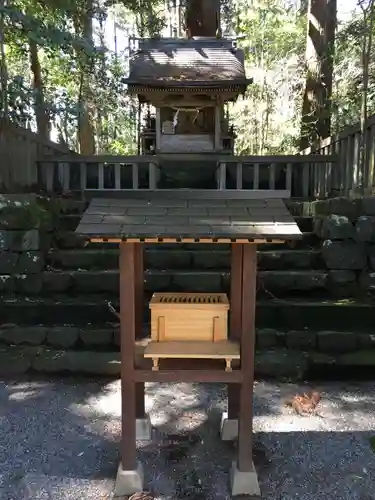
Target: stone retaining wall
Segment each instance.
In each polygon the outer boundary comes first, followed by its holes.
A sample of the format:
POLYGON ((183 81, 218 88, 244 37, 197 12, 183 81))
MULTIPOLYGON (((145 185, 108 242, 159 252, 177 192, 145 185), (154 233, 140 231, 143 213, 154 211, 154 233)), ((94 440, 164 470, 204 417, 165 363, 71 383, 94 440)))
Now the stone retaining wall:
MULTIPOLYGON (((19 327, 15 325, 8 325, 0 329, 0 376, 19 374, 31 371, 38 372, 58 373, 67 372, 118 376, 120 372, 119 334, 118 328, 89 329, 81 329, 73 327, 19 327)), ((256 371, 257 376, 274 377, 289 377, 295 379, 303 379, 313 365, 335 365, 353 367, 375 365, 375 336, 371 334, 348 332, 324 331, 290 331, 286 332, 267 329, 257 330, 256 371)), ((142 356, 143 347, 142 342, 137 347, 138 358, 142 356)))
POLYGON ((375 197, 365 197, 352 200, 340 198, 312 203, 312 210, 314 218, 314 232, 321 240, 321 258, 328 271, 328 285, 336 295, 347 296, 354 296, 375 290, 375 197))

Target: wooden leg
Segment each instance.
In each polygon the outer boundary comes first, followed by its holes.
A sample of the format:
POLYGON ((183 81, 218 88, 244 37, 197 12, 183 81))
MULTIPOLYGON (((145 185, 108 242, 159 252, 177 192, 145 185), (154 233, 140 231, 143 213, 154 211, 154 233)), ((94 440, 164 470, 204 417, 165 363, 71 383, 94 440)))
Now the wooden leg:
POLYGON ((225 360, 226 362, 226 366, 225 371, 227 372, 231 372, 232 370, 232 365, 231 367, 232 359, 230 359, 230 358, 225 360))
MULTIPOLYGON (((239 341, 240 337, 242 317, 242 303, 241 299, 242 283, 243 244, 231 244, 231 271, 230 294, 230 301, 231 305, 230 314, 230 338, 239 341)), ((227 388, 228 392, 228 419, 237 419, 239 411, 239 386, 236 384, 228 384, 227 388)))
MULTIPOLYGON (((142 338, 143 322, 144 289, 144 264, 143 260, 144 252, 143 253, 144 248, 142 244, 136 245, 135 254, 135 272, 136 302, 135 306, 136 310, 136 339, 142 338)), ((145 394, 144 383, 136 383, 136 419, 145 419, 145 394)))
POLYGON ((152 358, 153 363, 152 370, 153 371, 158 371, 159 369, 159 358, 152 358))
POLYGON ((132 243, 122 243, 120 246, 120 258, 119 262, 120 272, 120 306, 121 350, 121 384, 122 406, 122 429, 121 448, 122 466, 123 470, 136 470, 136 391, 134 379, 135 349, 136 321, 136 278, 135 274, 136 261, 135 257, 138 244, 132 243))
POLYGON ((255 319, 256 297, 256 268, 257 264, 256 251, 256 245, 249 244, 245 244, 243 250, 242 306, 241 345, 241 361, 242 381, 240 391, 240 404, 239 423, 238 446, 238 469, 245 472, 253 470, 252 455, 253 427, 252 428, 253 410, 254 361, 255 343, 255 319))

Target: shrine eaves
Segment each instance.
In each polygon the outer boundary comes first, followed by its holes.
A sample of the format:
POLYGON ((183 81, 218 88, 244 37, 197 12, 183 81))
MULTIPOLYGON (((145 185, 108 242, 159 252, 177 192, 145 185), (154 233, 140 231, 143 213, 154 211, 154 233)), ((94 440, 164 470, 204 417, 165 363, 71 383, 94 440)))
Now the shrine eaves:
POLYGON ((165 190, 161 191, 135 190, 123 194, 124 197, 110 198, 94 198, 82 218, 75 232, 91 239, 110 239, 116 237, 123 241, 132 240, 144 241, 148 239, 171 240, 180 241, 186 239, 200 240, 205 239, 214 241, 218 240, 250 242, 254 240, 292 240, 301 238, 301 233, 296 223, 280 197, 262 198, 251 192, 232 192, 215 191, 165 190))

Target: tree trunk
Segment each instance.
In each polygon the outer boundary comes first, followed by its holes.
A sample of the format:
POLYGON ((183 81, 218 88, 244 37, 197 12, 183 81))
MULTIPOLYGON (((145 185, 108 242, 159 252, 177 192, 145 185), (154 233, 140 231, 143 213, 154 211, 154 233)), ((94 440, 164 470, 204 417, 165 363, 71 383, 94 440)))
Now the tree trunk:
POLYGON ((193 37, 197 36, 204 37, 216 37, 220 29, 220 0, 187 0, 186 15, 186 25, 189 36, 193 37))
POLYGON ((300 148, 304 149, 317 144, 322 139, 330 136, 331 124, 331 109, 333 60, 336 20, 336 0, 309 0, 307 20, 308 30, 306 50, 306 79, 302 113, 301 136, 300 148))
POLYGON ((364 31, 363 35, 361 59, 362 73, 361 106, 360 129, 360 141, 358 153, 358 171, 357 178, 353 179, 355 187, 359 188, 360 194, 364 194, 364 190, 366 189, 365 182, 372 192, 373 182, 373 172, 369 171, 366 176, 366 145, 368 110, 368 98, 369 76, 369 67, 371 56, 373 41, 374 15, 375 5, 375 0, 370 0, 366 9, 360 4, 363 10, 363 19, 364 31))
MULTIPOLYGON (((78 100, 79 111, 78 122, 78 132, 79 152, 84 155, 88 155, 95 154, 96 149, 95 144, 95 131, 94 122, 95 108, 92 95, 91 86, 93 56, 81 49, 76 49, 76 55, 80 69, 80 84, 78 100)), ((93 18, 93 4, 92 0, 86 0, 85 4, 85 8, 83 12, 76 12, 74 18, 75 31, 78 36, 83 36, 87 44, 93 45, 93 30, 92 26, 93 18)))
POLYGON ((0 15, 0 71, 1 95, 0 110, 4 117, 8 117, 8 75, 6 57, 5 53, 4 30, 4 15, 2 12, 0 15))
POLYGON ((43 137, 48 139, 50 130, 49 123, 49 118, 46 109, 44 97, 43 81, 41 71, 41 67, 38 52, 38 47, 35 41, 29 38, 29 46, 30 66, 32 77, 32 85, 35 95, 34 106, 38 133, 43 137))

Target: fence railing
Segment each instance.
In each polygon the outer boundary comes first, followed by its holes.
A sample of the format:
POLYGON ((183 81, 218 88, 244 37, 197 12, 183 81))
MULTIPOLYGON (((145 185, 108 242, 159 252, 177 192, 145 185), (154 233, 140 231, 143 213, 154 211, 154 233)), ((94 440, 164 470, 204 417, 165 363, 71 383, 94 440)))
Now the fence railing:
POLYGON ((359 124, 354 125, 347 128, 341 133, 332 136, 321 141, 317 146, 308 148, 302 151, 300 155, 336 155, 338 158, 338 163, 334 169, 332 169, 329 175, 329 183, 333 191, 337 194, 343 196, 348 196, 353 193, 364 194, 373 194, 375 190, 375 115, 371 115, 366 122, 363 140, 364 156, 364 161, 360 162, 360 151, 362 135, 361 128, 359 124))
POLYGON ((0 189, 4 191, 15 191, 29 188, 37 185, 40 181, 41 174, 38 170, 38 164, 37 159, 43 156, 46 164, 53 156, 65 154, 74 155, 73 151, 66 147, 44 138, 39 135, 4 118, 0 118, 0 189))
POLYGON ((38 160, 39 182, 47 192, 51 193, 76 191, 81 192, 88 189, 108 190, 145 189, 160 189, 167 188, 165 177, 173 176, 173 172, 180 174, 183 169, 187 178, 194 173, 200 179, 206 178, 211 184, 203 187, 214 189, 277 189, 290 191, 293 197, 310 198, 327 196, 331 190, 330 182, 337 158, 333 156, 312 155, 304 158, 299 155, 286 156, 244 156, 187 154, 169 154, 167 155, 141 156, 69 156, 42 158, 38 160))

